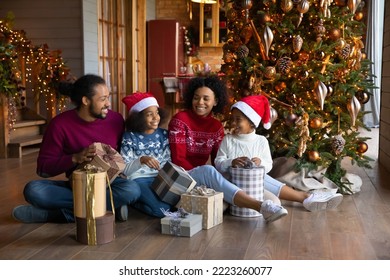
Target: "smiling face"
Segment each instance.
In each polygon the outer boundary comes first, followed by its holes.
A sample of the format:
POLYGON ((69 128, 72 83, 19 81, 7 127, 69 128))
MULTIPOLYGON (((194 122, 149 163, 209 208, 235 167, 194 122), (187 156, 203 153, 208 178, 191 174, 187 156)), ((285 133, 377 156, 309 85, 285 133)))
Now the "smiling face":
POLYGON ((109 91, 106 85, 100 84, 99 84, 94 87, 95 95, 91 98, 93 99, 89 99, 89 104, 88 111, 91 118, 98 119, 105 119, 108 113, 108 110, 111 104, 109 100, 109 95, 110 97, 109 91))
POLYGON ((210 88, 206 87, 201 87, 196 90, 193 97, 192 102, 192 110, 199 116, 204 117, 208 116, 211 112, 213 108, 217 103, 218 101, 216 98, 214 93, 210 88))
POLYGON ((142 111, 143 116, 146 124, 144 133, 149 134, 153 133, 158 127, 160 122, 160 117, 159 110, 157 106, 150 106, 142 111))
POLYGON ((233 108, 231 112, 230 123, 232 131, 232 134, 238 135, 241 134, 247 134, 251 133, 255 129, 254 125, 239 109, 235 108, 233 108))

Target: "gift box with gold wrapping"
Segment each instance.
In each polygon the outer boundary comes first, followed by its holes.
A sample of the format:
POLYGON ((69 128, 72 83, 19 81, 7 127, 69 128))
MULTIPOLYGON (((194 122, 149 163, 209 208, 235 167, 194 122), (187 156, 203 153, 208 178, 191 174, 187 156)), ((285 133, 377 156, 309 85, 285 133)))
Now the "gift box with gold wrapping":
POLYGON ((181 195, 180 206, 186 211, 190 213, 197 214, 202 214, 203 219, 202 222, 202 229, 209 229, 223 222, 223 192, 217 192, 212 189, 204 187, 196 187, 189 193, 185 193, 181 195))
POLYGON ((76 223, 76 239, 83 244, 94 245, 107 243, 113 240, 114 236, 114 228, 115 224, 114 213, 110 212, 107 212, 107 192, 109 190, 111 206, 113 209, 113 200, 111 187, 109 183, 107 189, 107 172, 102 170, 103 169, 87 163, 82 169, 75 170, 72 174, 72 183, 74 206, 74 212, 76 223))
POLYGON ((158 174, 152 184, 152 187, 161 200, 171 205, 175 206, 179 202, 181 194, 189 191, 196 185, 196 181, 182 168, 168 161, 160 170, 158 174))
POLYGON ((89 214, 95 217, 100 217, 105 215, 107 210, 106 202, 107 184, 107 174, 102 168, 87 164, 82 168, 75 170, 72 174, 72 185, 74 205, 74 215, 77 217, 83 218, 87 217, 88 209, 92 212, 89 214))
POLYGON ((100 167, 107 172, 108 177, 111 184, 115 178, 123 171, 126 165, 121 155, 113 148, 109 145, 101 143, 94 143, 96 150, 96 156, 90 162, 81 164, 78 168, 81 168, 87 164, 89 164, 100 167))

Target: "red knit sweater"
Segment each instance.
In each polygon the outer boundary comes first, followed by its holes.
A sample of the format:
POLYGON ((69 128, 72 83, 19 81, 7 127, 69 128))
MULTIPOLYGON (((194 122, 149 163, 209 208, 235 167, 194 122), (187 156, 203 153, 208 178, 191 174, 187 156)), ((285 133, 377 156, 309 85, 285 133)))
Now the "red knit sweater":
POLYGON ((177 113, 171 120, 168 126, 169 134, 169 140, 171 152, 172 162, 188 170, 198 166, 205 165, 211 155, 211 161, 214 165, 214 160, 221 142, 224 136, 224 130, 221 122, 212 116, 212 114, 206 117, 201 117, 197 115, 191 110, 186 110, 177 113))

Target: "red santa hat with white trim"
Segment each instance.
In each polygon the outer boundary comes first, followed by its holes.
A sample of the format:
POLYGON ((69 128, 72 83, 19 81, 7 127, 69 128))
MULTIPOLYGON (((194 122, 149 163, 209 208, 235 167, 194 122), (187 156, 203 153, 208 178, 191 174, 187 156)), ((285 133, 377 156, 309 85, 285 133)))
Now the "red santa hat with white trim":
POLYGON ((148 92, 144 93, 140 92, 136 92, 123 98, 122 101, 126 106, 129 113, 138 112, 140 112, 147 108, 151 106, 155 106, 159 107, 158 103, 156 99, 152 94, 148 92))
POLYGON ((263 123, 263 128, 268 129, 271 127, 270 116, 271 113, 268 99, 263 95, 252 95, 244 97, 239 101, 232 105, 231 109, 235 108, 239 109, 242 113, 252 121, 257 128, 262 120, 263 123))

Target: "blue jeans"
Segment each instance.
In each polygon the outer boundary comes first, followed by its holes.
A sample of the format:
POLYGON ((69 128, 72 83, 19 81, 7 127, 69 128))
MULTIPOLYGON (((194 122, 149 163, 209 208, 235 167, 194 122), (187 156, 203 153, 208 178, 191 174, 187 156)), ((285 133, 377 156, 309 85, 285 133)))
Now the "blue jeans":
MULTIPOLYGON (((24 196, 27 202, 36 207, 49 210, 60 210, 65 217, 67 222, 74 222, 73 203, 73 194, 70 181, 40 180, 35 180, 26 184, 24 191, 24 196)), ((124 205, 132 204, 140 197, 141 193, 138 185, 129 180, 118 177, 111 183, 112 194, 113 192, 114 209, 124 205)), ((111 201, 108 187, 107 190, 107 210, 111 211, 111 201)))
POLYGON ((233 203, 235 194, 241 189, 235 185, 228 180, 219 172, 211 165, 202 165, 204 166, 199 166, 187 171, 193 179, 197 182, 197 186, 202 186, 200 185, 206 186, 213 189, 218 192, 223 192, 224 196, 224 200, 228 203, 234 205, 233 203))
POLYGON ((133 180, 139 187, 141 195, 138 200, 133 206, 139 210, 151 216, 162 218, 164 215, 160 208, 165 210, 170 211, 172 207, 171 205, 161 200, 152 188, 151 186, 153 181, 156 177, 141 177, 133 180))
POLYGON ((269 191, 275 195, 275 196, 279 197, 280 193, 282 187, 286 185, 286 184, 279 181, 273 178, 267 174, 265 174, 264 181, 264 189, 269 191))
MULTIPOLYGON (((211 165, 203 165, 195 168, 191 170, 187 171, 197 183, 197 186, 206 186, 215 190, 216 191, 224 193, 224 200, 233 205, 233 200, 236 193, 240 189, 226 179, 211 165)), ((164 215, 160 208, 167 210, 171 210, 172 206, 171 205, 160 200, 160 199, 151 187, 153 181, 156 177, 141 177, 133 180, 133 182, 137 183, 141 191, 141 195, 138 201, 134 205, 134 207, 152 216, 159 217, 164 217, 164 215)))

